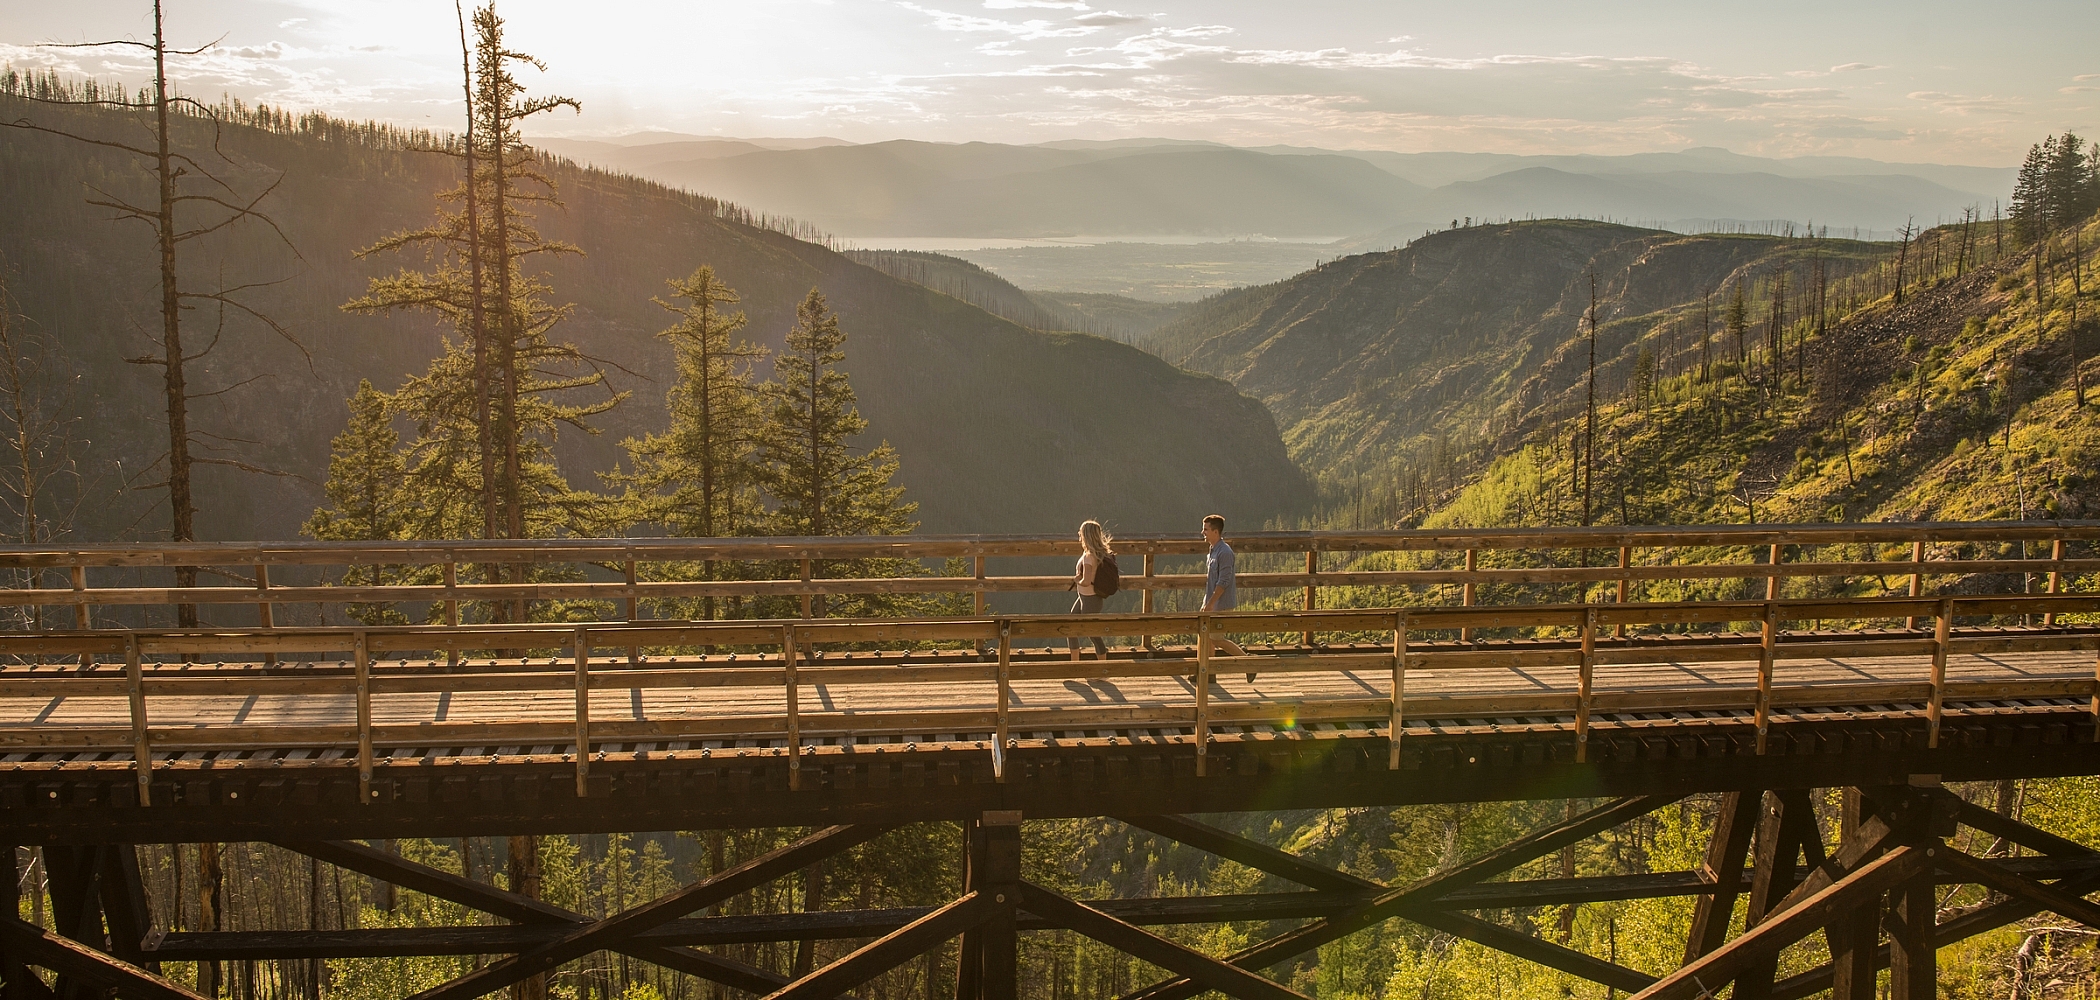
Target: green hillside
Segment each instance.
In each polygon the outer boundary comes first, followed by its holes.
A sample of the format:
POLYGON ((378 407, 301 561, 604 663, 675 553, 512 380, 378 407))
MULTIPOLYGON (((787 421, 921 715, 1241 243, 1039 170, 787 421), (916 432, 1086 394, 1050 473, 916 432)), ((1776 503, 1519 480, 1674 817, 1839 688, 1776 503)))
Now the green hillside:
MULTIPOLYGON (((752 339, 777 346, 802 294, 821 285, 849 333, 847 367, 870 425, 867 444, 888 439, 903 457, 900 475, 927 531, 1041 531, 1094 515, 1122 530, 1175 529, 1216 508, 1253 523, 1304 509, 1310 494, 1263 407, 1217 379, 1182 372, 1148 354, 1096 336, 1040 333, 957 299, 857 264, 831 250, 755 226, 735 206, 556 161, 547 167, 567 205, 539 211, 542 232, 586 251, 545 263, 556 301, 576 304, 555 334, 593 354, 630 399, 600 420, 601 435, 565 434, 557 449, 566 476, 583 486, 616 461, 620 439, 660 428, 672 356, 654 334, 670 321, 650 297, 666 294, 665 280, 706 263, 742 295, 752 339)), ((423 318, 349 316, 337 308, 404 258, 353 259, 354 250, 430 219, 436 193, 455 184, 457 167, 443 156, 400 149, 406 137, 314 119, 250 118, 259 125, 228 126, 218 144, 232 162, 212 160, 249 194, 279 185, 263 202, 297 253, 254 224, 187 243, 185 282, 194 289, 265 281, 246 300, 284 324, 304 350, 236 313, 228 314, 216 352, 196 363, 197 392, 253 382, 193 404, 223 457, 294 474, 269 478, 218 467, 200 470, 201 534, 208 538, 289 538, 317 503, 331 437, 346 420, 345 400, 362 377, 390 390, 437 353, 440 326, 423 318)), ((72 415, 92 415, 77 455, 96 472, 97 500, 77 515, 81 538, 154 530, 163 521, 146 486, 164 438, 157 372, 123 363, 148 350, 157 319, 152 249, 143 229, 126 229, 86 202, 99 189, 137 196, 145 177, 127 155, 36 132, 0 129, 0 254, 23 315, 60 346, 56 366, 72 415)), ((0 116, 114 136, 134 127, 117 117, 0 99, 0 116)), ((180 121, 185 149, 204 157, 212 138, 201 121, 180 121)), ((195 310, 188 322, 193 337, 207 337, 219 318, 195 310)))
MULTIPOLYGON (((1595 222, 1556 220, 1463 228, 1430 235, 1402 249, 1342 258, 1285 281, 1211 297, 1156 331, 1145 345, 1176 364, 1227 378, 1274 410, 1295 458, 1328 478, 1399 476, 1443 463, 1454 453, 1487 454, 1512 444, 1563 412, 1587 362, 1571 355, 1596 276, 1601 378, 1618 384, 1638 360, 1641 341, 1679 365, 1696 339, 1703 294, 1743 281, 1754 298, 1777 270, 1800 276, 1819 258, 1833 279, 1867 266, 1888 252, 1883 246, 1838 240, 1726 235, 1690 236, 1595 222)), ((1722 301, 1714 302, 1713 324, 1720 329, 1722 301)))

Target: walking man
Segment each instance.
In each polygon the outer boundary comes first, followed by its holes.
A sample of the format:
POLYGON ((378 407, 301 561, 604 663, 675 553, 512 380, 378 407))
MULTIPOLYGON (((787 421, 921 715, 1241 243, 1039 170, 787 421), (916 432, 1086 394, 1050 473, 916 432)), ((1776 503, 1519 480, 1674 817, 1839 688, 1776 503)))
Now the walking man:
MULTIPOLYGON (((1207 612, 1233 610, 1236 606, 1236 567, 1234 551, 1222 538, 1225 523, 1222 515, 1212 514, 1202 519, 1202 533, 1208 548, 1206 559, 1206 585, 1203 610, 1207 612)), ((1219 635, 1212 640, 1229 656, 1246 656, 1244 649, 1230 639, 1219 635)), ((1249 672, 1246 676, 1249 683, 1254 681, 1256 674, 1249 672)))

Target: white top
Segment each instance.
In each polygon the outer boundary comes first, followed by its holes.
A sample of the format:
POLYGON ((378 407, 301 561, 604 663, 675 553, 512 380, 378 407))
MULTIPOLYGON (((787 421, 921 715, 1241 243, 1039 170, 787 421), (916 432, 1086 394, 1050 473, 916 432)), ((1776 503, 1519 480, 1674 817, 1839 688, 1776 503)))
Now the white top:
POLYGON ((1099 563, 1098 558, 1089 551, 1084 551, 1075 565, 1075 575, 1077 579, 1077 593, 1084 596, 1096 596, 1093 583, 1099 563))

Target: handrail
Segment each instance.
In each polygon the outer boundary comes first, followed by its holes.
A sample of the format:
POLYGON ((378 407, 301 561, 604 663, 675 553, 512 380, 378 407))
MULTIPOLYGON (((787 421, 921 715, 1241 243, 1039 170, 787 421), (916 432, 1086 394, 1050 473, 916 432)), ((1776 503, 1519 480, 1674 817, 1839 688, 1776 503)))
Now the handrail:
MULTIPOLYGON (((1027 559, 1069 555, 1074 543, 1062 534, 803 538, 464 540, 383 542, 257 542, 0 546, 0 567, 13 567, 24 586, 0 588, 0 608, 56 609, 55 622, 70 614, 74 628, 98 624, 92 609, 148 606, 249 605, 258 624, 274 625, 278 606, 366 603, 439 606, 455 622, 463 604, 488 606, 561 600, 596 602, 632 620, 643 603, 702 598, 796 598, 808 608, 813 595, 969 595, 980 613, 989 594, 1049 593, 1069 587, 1067 576, 986 573, 986 558, 1027 559), (824 577, 812 567, 869 558, 922 560, 968 557, 970 576, 824 577), (536 582, 462 582, 461 566, 547 563, 605 566, 600 578, 536 582), (334 585, 270 574, 272 567, 429 566, 417 582, 334 585), (224 568, 228 584, 178 587, 109 579, 111 569, 224 568), (702 561, 724 565, 757 564, 764 579, 696 579, 680 565, 702 561), (673 578, 649 580, 639 566, 673 578)), ((1485 586, 1615 584, 1619 603, 1640 599, 1633 584, 1660 581, 1764 580, 1764 596, 1778 597, 1786 580, 1879 578, 1883 587, 1924 598, 1926 577, 2020 573, 2058 593, 2067 575, 2100 572, 2100 558, 2070 556, 2066 542, 2100 543, 2100 520, 1889 524, 1719 525, 1562 528, 1259 532, 1231 536, 1241 553, 1303 553, 1305 568, 1271 571, 1258 565, 1237 575, 1239 586, 1253 590, 1303 588, 1305 608, 1317 607, 1321 588, 1460 586, 1469 605, 1485 586), (1464 566, 1341 569, 1322 566, 1319 553, 1462 553, 1464 566), (1808 549, 1832 545, 1907 545, 1908 559, 1825 559, 1808 549), (2015 545, 2040 549, 2036 558, 2012 558, 1989 552, 1930 559, 1932 545, 2015 545), (1684 550, 1717 549, 1727 552, 1687 561, 1684 550), (1532 560, 1491 557, 1511 551, 1536 554, 1532 560)), ((1131 535, 1117 539, 1119 551, 1142 558, 1141 571, 1122 578, 1148 610, 1157 592, 1201 590, 1202 575, 1159 571, 1158 556, 1197 556, 1203 543, 1185 535, 1131 535)))

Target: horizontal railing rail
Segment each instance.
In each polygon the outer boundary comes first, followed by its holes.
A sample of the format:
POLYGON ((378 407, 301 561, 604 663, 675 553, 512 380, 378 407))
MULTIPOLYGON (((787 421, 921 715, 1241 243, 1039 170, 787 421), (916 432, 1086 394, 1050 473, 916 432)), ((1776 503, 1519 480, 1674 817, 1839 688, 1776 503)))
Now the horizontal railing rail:
MULTIPOLYGON (((824 617, 822 598, 856 595, 969 595, 975 613, 988 613, 990 594, 1050 594, 1070 587, 1068 576, 996 571, 986 561, 1040 559, 1077 553, 1069 536, 982 535, 831 538, 577 539, 503 541, 277 542, 0 546, 0 603, 21 627, 86 629, 157 608, 251 607, 258 625, 274 625, 285 607, 326 609, 351 604, 421 606, 450 623, 473 617, 531 618, 530 604, 581 602, 563 611, 634 620, 680 600, 801 598, 803 617, 824 617), (851 567, 868 558, 919 561, 920 575, 858 576, 851 567), (576 579, 522 581, 519 567, 556 565, 576 579), (964 559, 971 576, 931 575, 925 562, 964 559), (176 588, 167 569, 205 569, 203 585, 176 588)), ((1525 600, 1509 590, 1527 585, 1616 585, 1617 602, 1645 600, 1644 583, 1764 580, 1766 597, 1781 597, 1787 580, 1875 581, 1870 588, 1926 596, 1926 581, 1975 576, 2023 576, 2022 589, 2061 593, 2067 580, 2100 571, 2100 521, 1475 529, 1349 532, 1256 532, 1231 537, 1249 571, 1237 574, 1238 586, 1259 591, 1302 591, 1302 609, 1315 609, 1333 588, 1463 588, 1463 602, 1525 600), (1382 552, 1428 557, 1428 566, 1363 566, 1359 557, 1382 552), (1824 552, 1830 546, 1908 547, 1896 553, 1824 552), (1278 554, 1303 554, 1303 569, 1274 567, 1278 554), (1462 565, 1438 564, 1462 554, 1462 565)), ((1155 594, 1203 589, 1203 575, 1158 564, 1158 559, 1199 556, 1204 543, 1188 535, 1131 535, 1115 542, 1126 562, 1121 587, 1138 595, 1139 611, 1156 611, 1155 594)))
POLYGON ((332 748, 351 752, 295 766, 357 766, 366 799, 387 746, 560 746, 584 794, 593 748, 607 742, 759 738, 778 742, 798 788, 803 757, 842 751, 816 745, 824 738, 919 733, 983 733, 1003 781, 1005 752, 1044 731, 1138 728, 1193 745, 1199 774, 1219 727, 1327 722, 1364 724, 1390 741, 1389 767, 1398 767, 1407 718, 1567 716, 1582 761, 1596 715, 1621 712, 1720 711, 1747 714, 1762 753, 1774 710, 1801 705, 1922 704, 1928 744, 1936 746, 1948 701, 2087 698, 2100 728, 2100 655, 2082 672, 1949 681, 1947 659, 1958 655, 2100 651, 2100 626, 1962 628, 1960 622, 2100 613, 2100 593, 1733 601, 1021 616, 908 620, 563 623, 504 625, 78 631, 0 634, 0 657, 80 657, 80 664, 0 666, 0 750, 75 749, 130 752, 144 802, 169 752, 250 747, 332 748), (404 721, 380 717, 374 700, 471 692, 573 693, 572 712, 555 717, 404 721), (779 704, 661 718, 593 716, 594 691, 659 689, 777 688, 779 704), (1188 695, 1168 703, 1023 706, 1013 697, 1015 681, 1097 680, 1188 677, 1188 695), (1345 697, 1212 698, 1213 679, 1238 674, 1350 673, 1362 691, 1345 697), (1573 668, 1574 676, 1526 693, 1407 693, 1409 676, 1450 670, 1530 671, 1573 668), (1754 673, 1738 683, 1614 688, 1596 683, 1599 666, 1658 664, 1754 664, 1754 673), (1193 636, 1193 645, 1090 662, 1025 655, 1016 641, 1101 636, 1193 636), (980 695, 903 710, 832 708, 831 696, 860 685, 972 684, 980 695), (308 722, 209 722, 190 710, 154 715, 172 700, 297 698, 308 722), (823 654, 822 647, 873 643, 984 643, 987 654, 892 653, 882 664, 823 654), (1352 640, 1329 649, 1295 647, 1221 656, 1221 638, 1265 633, 1328 634, 1352 640), (1856 680, 1783 683, 1782 662, 1839 659, 1887 666, 1856 680), (35 705, 124 698, 120 723, 49 723, 35 705), (199 665, 198 656, 342 658, 341 665, 257 670, 199 665), (1509 626, 1560 631, 1544 638, 1477 643, 1450 636, 1509 626), (1637 632, 1642 627, 1704 623, 1756 629, 1690 636, 1637 632), (1855 622, 1901 618, 1930 622, 1929 629, 1862 630, 1855 622), (483 668, 453 663, 450 653, 512 649, 483 668), (707 646, 744 650, 734 659, 690 653, 707 646), (1781 626, 1831 622, 1846 628, 1786 631, 1781 626))

